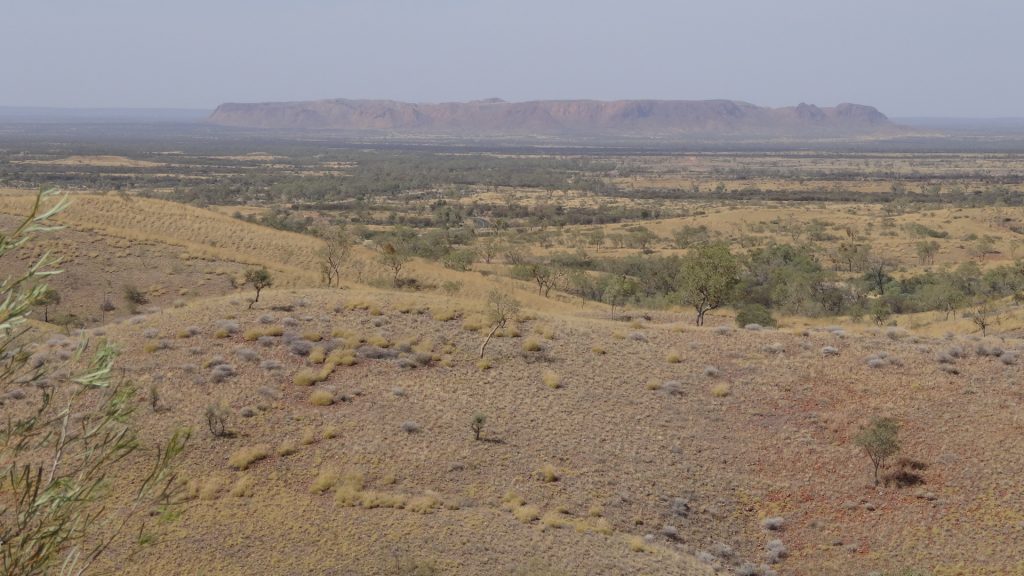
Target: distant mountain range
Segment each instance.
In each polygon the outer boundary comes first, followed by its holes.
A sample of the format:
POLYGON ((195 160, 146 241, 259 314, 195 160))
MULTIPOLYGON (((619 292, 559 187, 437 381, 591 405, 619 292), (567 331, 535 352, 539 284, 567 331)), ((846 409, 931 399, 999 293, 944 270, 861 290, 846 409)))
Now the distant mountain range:
POLYGON ((522 136, 600 136, 682 138, 838 138, 900 134, 904 131, 873 106, 846 103, 831 107, 820 107, 809 104, 778 108, 761 107, 745 102, 726 100, 679 101, 675 100, 622 100, 618 101, 554 100, 511 102, 495 99, 466 102, 422 104, 382 100, 357 100, 334 99, 302 102, 236 103, 221 104, 207 120, 220 126, 295 131, 326 131, 372 133, 452 135, 486 137, 522 136))

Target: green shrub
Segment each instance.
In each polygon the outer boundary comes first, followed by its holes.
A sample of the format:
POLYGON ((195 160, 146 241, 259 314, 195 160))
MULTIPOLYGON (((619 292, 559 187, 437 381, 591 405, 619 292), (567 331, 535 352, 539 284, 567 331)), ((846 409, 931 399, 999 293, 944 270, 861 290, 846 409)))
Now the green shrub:
POLYGON ((764 327, 777 327, 777 321, 773 318, 769 309, 761 304, 752 303, 744 305, 740 308, 736 316, 736 324, 740 327, 744 327, 750 324, 757 324, 764 327))

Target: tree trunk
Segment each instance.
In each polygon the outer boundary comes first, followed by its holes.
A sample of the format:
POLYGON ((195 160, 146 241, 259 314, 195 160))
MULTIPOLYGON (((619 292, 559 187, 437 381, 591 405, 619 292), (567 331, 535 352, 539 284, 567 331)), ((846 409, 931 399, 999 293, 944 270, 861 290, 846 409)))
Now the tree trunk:
POLYGON ((499 328, 501 324, 496 324, 492 329, 485 339, 480 348, 479 355, 480 358, 483 358, 486 347, 490 340, 499 328))

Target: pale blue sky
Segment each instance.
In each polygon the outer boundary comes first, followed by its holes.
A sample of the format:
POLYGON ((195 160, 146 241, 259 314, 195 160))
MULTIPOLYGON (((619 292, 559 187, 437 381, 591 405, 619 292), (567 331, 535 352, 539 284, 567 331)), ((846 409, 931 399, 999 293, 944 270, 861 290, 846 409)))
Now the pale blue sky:
POLYGON ((329 98, 377 98, 429 102, 499 97, 509 100, 568 98, 738 99, 772 107, 807 102, 826 106, 847 101, 874 105, 891 116, 1024 116, 1024 74, 1019 73, 1024 49, 1024 2, 1009 0, 849 0, 559 1, 419 0, 0 0, 0 106, 211 108, 224 101, 266 101, 329 98))

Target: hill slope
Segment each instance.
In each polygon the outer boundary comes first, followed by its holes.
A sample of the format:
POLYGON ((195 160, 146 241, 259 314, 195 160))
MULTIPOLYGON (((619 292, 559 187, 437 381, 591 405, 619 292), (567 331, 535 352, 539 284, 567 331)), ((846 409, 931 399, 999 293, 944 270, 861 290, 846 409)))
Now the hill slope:
POLYGON ((400 132, 496 136, 507 135, 599 135, 646 136, 838 137, 894 132, 899 129, 874 107, 852 104, 823 108, 808 104, 779 108, 759 107, 749 103, 725 100, 683 101, 661 100, 631 100, 609 101, 575 100, 508 102, 496 99, 461 103, 421 104, 382 100, 356 100, 334 99, 304 102, 262 103, 228 103, 220 105, 208 119, 214 124, 237 127, 290 130, 392 131, 400 132))

